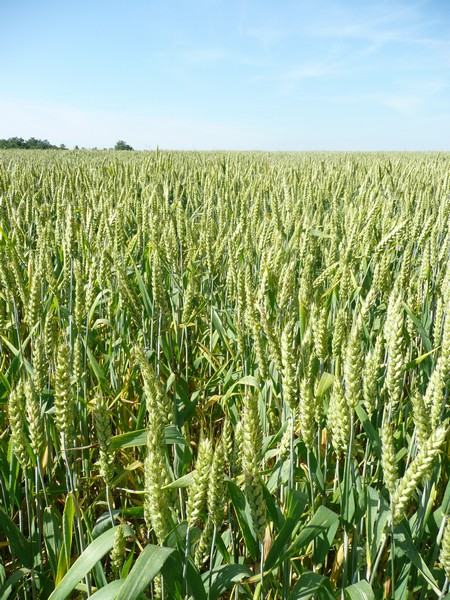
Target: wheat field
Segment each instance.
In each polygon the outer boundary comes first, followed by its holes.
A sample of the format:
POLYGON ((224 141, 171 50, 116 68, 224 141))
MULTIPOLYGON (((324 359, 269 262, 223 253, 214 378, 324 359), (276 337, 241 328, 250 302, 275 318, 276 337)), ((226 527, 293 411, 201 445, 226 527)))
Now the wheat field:
POLYGON ((450 371, 450 154, 97 152, 95 151, 0 151, 0 598, 182 599, 449 599, 450 559, 449 405, 450 371))

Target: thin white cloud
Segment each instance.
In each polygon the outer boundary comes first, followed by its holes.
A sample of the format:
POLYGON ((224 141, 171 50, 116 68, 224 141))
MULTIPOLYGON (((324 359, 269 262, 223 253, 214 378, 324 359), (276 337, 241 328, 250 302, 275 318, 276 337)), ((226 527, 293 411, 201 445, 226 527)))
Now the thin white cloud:
POLYGON ((236 59, 237 55, 225 49, 215 48, 200 48, 196 49, 189 49, 177 55, 177 59, 190 64, 206 64, 236 59))
POLYGON ((386 107, 406 116, 413 116, 423 105, 423 99, 420 97, 402 94, 386 94, 371 97, 381 105, 386 107))
POLYGON ((17 136, 27 138, 31 137, 44 138, 55 144, 63 143, 69 147, 76 145, 83 147, 112 147, 118 139, 124 139, 136 149, 147 149, 157 147, 179 149, 255 149, 270 145, 270 132, 254 127, 229 123, 226 119, 213 121, 188 118, 174 118, 166 115, 158 117, 142 114, 134 114, 109 111, 84 110, 68 105, 44 105, 27 102, 9 103, 0 101, 0 128, 3 137, 17 136))
POLYGON ((434 36, 436 25, 444 32, 446 24, 450 29, 450 12, 447 19, 437 19, 427 11, 427 2, 394 2, 390 2, 362 3, 357 10, 343 2, 326 2, 311 8, 306 18, 302 19, 301 9, 295 16, 293 10, 285 11, 285 18, 281 12, 275 24, 266 24, 264 12, 255 10, 239 27, 240 34, 257 39, 263 46, 275 46, 299 39, 338 41, 359 41, 364 48, 359 51, 372 52, 379 50, 388 44, 415 45, 441 52, 443 61, 446 55, 450 56, 450 40, 443 33, 439 36, 434 36))
POLYGON ((306 79, 323 78, 340 75, 346 71, 346 65, 344 61, 331 63, 321 62, 308 62, 283 71, 279 75, 279 80, 292 81, 292 82, 306 79))
POLYGON ((341 95, 335 96, 330 99, 333 104, 366 106, 369 116, 373 111, 373 106, 385 108, 397 114, 410 119, 416 117, 422 121, 428 118, 429 112, 426 108, 435 103, 435 96, 447 90, 450 86, 442 81, 433 81, 425 82, 421 85, 411 81, 404 80, 398 81, 392 90, 375 93, 360 93, 356 92, 350 95, 341 95))
MULTIPOLYGON (((394 2, 390 1, 371 4, 361 4, 360 10, 356 11, 347 7, 344 2, 334 6, 334 10, 320 12, 321 18, 305 29, 305 33, 319 39, 325 37, 332 38, 359 39, 378 44, 393 42, 427 43, 434 39, 421 33, 436 25, 443 25, 443 21, 432 18, 423 9, 427 2, 394 2)), ((449 41, 444 39, 440 41, 445 43, 449 41)), ((450 19, 446 23, 450 25, 450 19)))
POLYGON ((260 41, 264 46, 268 46, 272 45, 277 42, 285 39, 287 33, 285 29, 277 27, 263 26, 255 27, 257 26, 248 26, 241 29, 241 33, 247 37, 254 38, 260 41))

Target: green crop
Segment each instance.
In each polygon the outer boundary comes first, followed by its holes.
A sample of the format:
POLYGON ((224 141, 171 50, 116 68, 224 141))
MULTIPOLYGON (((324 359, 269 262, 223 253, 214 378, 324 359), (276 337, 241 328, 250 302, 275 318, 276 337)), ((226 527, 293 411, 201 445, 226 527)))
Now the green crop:
POLYGON ((448 598, 450 567, 449 405, 450 355, 450 156, 446 154, 131 153, 1 150, 0 154, 0 598, 234 599, 367 598, 448 598))

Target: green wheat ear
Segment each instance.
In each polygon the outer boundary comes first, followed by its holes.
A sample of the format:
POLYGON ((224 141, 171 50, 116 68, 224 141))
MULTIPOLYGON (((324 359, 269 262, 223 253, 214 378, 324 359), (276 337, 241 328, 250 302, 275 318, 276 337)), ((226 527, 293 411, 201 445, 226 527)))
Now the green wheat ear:
POLYGON ((309 451, 312 449, 314 444, 317 429, 315 417, 316 409, 316 403, 313 388, 313 355, 311 355, 306 371, 305 375, 301 378, 299 386, 299 419, 300 435, 309 451))
POLYGON ((403 369, 403 325, 404 321, 403 310, 403 303, 401 295, 396 296, 392 294, 388 304, 387 315, 384 330, 386 342, 387 352, 386 386, 389 394, 389 401, 395 407, 400 400, 403 386, 402 383, 404 374, 403 369))
POLYGON ((251 511, 253 523, 259 539, 263 541, 265 532, 266 518, 266 508, 263 496, 262 484, 260 478, 260 471, 262 431, 258 411, 258 397, 249 393, 244 397, 243 424, 243 449, 242 464, 245 480, 245 490, 251 511))
POLYGON ((383 470, 383 475, 385 484, 388 490, 391 495, 395 493, 398 477, 398 473, 396 461, 396 455, 394 443, 393 431, 388 417, 386 415, 382 427, 381 441, 382 443, 382 451, 381 462, 383 470))
POLYGON ((392 502, 394 509, 393 517, 395 522, 399 522, 405 514, 405 511, 410 499, 421 481, 429 474, 433 466, 435 460, 446 438, 447 432, 447 423, 434 430, 426 443, 419 451, 414 459, 407 469, 402 479, 399 480, 392 497, 392 502))
POLYGON ((330 431, 333 448, 338 456, 347 453, 350 439, 350 410, 347 403, 342 385, 339 378, 335 377, 329 403, 327 419, 327 427, 330 431))
POLYGON ((167 420, 159 383, 141 348, 135 348, 134 353, 140 366, 144 384, 144 397, 146 404, 148 418, 147 441, 147 454, 144 464, 145 493, 144 498, 144 515, 149 531, 153 528, 158 541, 161 545, 170 529, 171 517, 171 500, 168 490, 163 489, 170 481, 170 475, 167 467, 164 431, 167 420))
POLYGON ((197 547, 195 559, 198 566, 201 566, 204 558, 209 550, 212 542, 214 529, 219 530, 222 523, 224 503, 225 499, 225 486, 224 479, 225 461, 223 440, 221 440, 214 452, 209 473, 207 495, 207 502, 208 518, 197 547))
POLYGON ((442 537, 441 546, 439 557, 439 561, 441 566, 445 573, 447 578, 450 579, 450 527, 448 517, 444 517, 446 521, 444 532, 442 537))
POLYGON ((28 424, 28 428, 30 440, 30 445, 35 456, 35 460, 39 462, 45 447, 45 437, 44 420, 41 414, 41 406, 38 398, 30 382, 25 383, 25 395, 26 413, 28 424))
POLYGON ((363 393, 364 407, 370 417, 377 407, 378 393, 378 381, 382 364, 383 338, 381 334, 378 334, 375 344, 371 351, 366 355, 363 373, 363 393))
POLYGON ((55 397, 54 401, 55 407, 55 424, 60 434, 62 446, 67 448, 71 447, 74 439, 74 401, 72 393, 70 370, 70 359, 71 351, 69 345, 63 342, 60 345, 58 350, 55 379, 55 397))
POLYGON ((111 423, 106 399, 99 395, 94 398, 94 418, 100 455, 100 473, 107 485, 110 485, 114 476, 114 452, 112 446, 112 438, 111 423))
POLYGON ((297 383, 297 363, 294 348, 294 322, 289 320, 283 329, 281 339, 282 374, 282 384, 284 400, 291 409, 294 410, 298 402, 297 383))
POLYGON ((117 529, 114 536, 114 541, 112 549, 110 554, 111 560, 112 571, 115 578, 119 578, 121 570, 124 564, 126 558, 125 554, 126 550, 126 539, 124 533, 124 529, 121 524, 117 529))
POLYGON ((11 440, 14 453, 23 469, 26 469, 31 463, 27 448, 28 443, 24 428, 26 420, 25 409, 25 391, 23 383, 19 383, 17 387, 10 392, 8 403, 9 418, 11 431, 11 440))
POLYGON ((189 489, 188 499, 186 507, 186 513, 189 528, 195 526, 205 505, 206 501, 211 464, 213 456, 212 444, 208 438, 203 438, 200 442, 198 450, 198 454, 194 472, 192 484, 189 489))
POLYGON ((348 340, 344 366, 345 390, 345 394, 348 405, 352 410, 356 407, 362 396, 362 383, 363 357, 361 349, 362 322, 358 316, 353 326, 348 340))

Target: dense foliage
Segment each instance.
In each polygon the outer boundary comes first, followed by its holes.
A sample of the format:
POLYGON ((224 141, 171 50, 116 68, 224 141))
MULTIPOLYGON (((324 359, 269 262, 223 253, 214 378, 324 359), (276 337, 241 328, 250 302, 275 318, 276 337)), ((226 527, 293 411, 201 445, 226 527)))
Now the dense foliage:
MULTIPOLYGON (((33 137, 26 140, 20 137, 13 137, 6 139, 0 139, 0 149, 58 149, 58 148, 57 146, 53 145, 47 140, 37 139, 33 137)), ((64 145, 59 147, 59 149, 66 149, 64 145)))
POLYGON ((450 370, 450 156, 444 155, 155 153, 33 152, 0 152, 0 597, 29 598, 195 598, 445 598, 450 574, 448 390, 450 370))
POLYGON ((131 151, 133 150, 132 146, 131 146, 124 141, 122 140, 120 140, 116 142, 114 149, 117 150, 122 150, 131 151))

